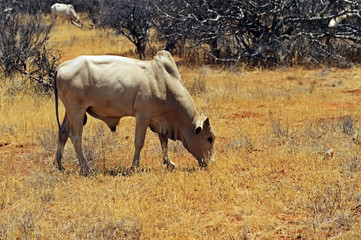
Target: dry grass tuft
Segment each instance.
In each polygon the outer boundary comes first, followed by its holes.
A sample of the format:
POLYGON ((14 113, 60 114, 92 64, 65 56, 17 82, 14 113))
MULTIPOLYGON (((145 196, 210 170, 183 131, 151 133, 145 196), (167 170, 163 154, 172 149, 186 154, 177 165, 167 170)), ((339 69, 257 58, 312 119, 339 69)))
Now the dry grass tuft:
MULTIPOLYGON (((90 117, 83 134, 85 154, 95 174, 88 177, 79 177, 79 166, 70 140, 65 146, 64 159, 65 173, 59 173, 53 164, 56 144, 57 130, 53 98, 33 95, 27 91, 18 91, 10 86, 0 86, 0 239, 239 239, 360 239, 361 196, 360 185, 361 162, 360 135, 361 129, 360 116, 360 68, 307 70, 296 68, 272 71, 257 69, 253 71, 244 71, 239 68, 222 69, 211 67, 192 68, 182 64, 179 69, 185 84, 189 89, 199 110, 209 116, 217 136, 215 162, 206 170, 200 170, 194 158, 178 143, 170 142, 170 156, 177 166, 173 172, 167 171, 161 162, 161 152, 157 135, 148 132, 141 158, 142 171, 127 175, 134 149, 134 119, 123 118, 114 134, 104 124, 90 117)), ((84 54, 131 54, 131 46, 120 38, 116 45, 112 39, 104 38, 94 30, 82 31, 70 25, 57 25, 54 30, 52 40, 54 47, 61 48, 64 54, 62 61, 84 54)), ((64 116, 64 109, 60 105, 60 116, 64 116)))

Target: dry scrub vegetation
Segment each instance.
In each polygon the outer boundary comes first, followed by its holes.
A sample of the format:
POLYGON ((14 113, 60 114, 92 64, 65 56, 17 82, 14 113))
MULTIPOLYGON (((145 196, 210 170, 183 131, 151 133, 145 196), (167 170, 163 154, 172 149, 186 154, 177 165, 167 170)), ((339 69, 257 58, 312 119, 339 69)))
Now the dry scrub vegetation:
MULTIPOLYGON (((60 174, 53 164, 57 134, 54 105, 54 99, 22 92, 15 95, 9 94, 8 87, 1 86, 0 95, 0 239, 327 239, 361 239, 361 199, 360 181, 361 165, 361 138, 356 135, 361 132, 361 68, 305 70, 298 68, 271 71, 261 70, 245 71, 239 68, 195 67, 179 65, 180 73, 194 99, 198 109, 210 117, 217 136, 215 162, 206 170, 199 170, 196 160, 177 142, 170 144, 170 156, 176 165, 176 170, 169 173, 161 163, 160 148, 156 135, 149 131, 141 158, 142 171, 131 175, 126 174, 131 164, 135 124, 132 118, 122 119, 116 132, 112 134, 103 123, 91 118, 84 129, 84 150, 89 163, 96 172, 92 177, 79 177, 79 167, 71 142, 67 143, 64 156, 64 167, 69 171, 60 174)), ((53 28, 52 43, 63 50, 63 61, 73 58, 81 54, 114 54, 132 56, 128 43, 121 39, 116 43, 97 35, 95 30, 80 31, 69 24, 53 28)))

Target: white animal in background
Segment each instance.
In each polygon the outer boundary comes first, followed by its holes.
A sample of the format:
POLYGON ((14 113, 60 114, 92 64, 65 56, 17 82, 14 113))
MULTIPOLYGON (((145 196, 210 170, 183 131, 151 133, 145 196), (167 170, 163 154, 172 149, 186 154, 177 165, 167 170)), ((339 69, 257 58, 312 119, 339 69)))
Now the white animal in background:
POLYGON ((2 11, 5 13, 9 13, 13 11, 13 8, 6 8, 2 11))
POLYGON ((83 24, 78 16, 75 11, 73 5, 69 4, 66 4, 56 3, 51 6, 51 15, 54 23, 57 17, 63 18, 63 24, 65 20, 69 21, 74 25, 80 28, 84 29, 84 24, 83 24))
POLYGON ((3 10, 4 16, 5 14, 5 19, 6 21, 9 20, 9 19, 11 15, 14 11, 14 9, 9 7, 10 8, 6 8, 3 10))

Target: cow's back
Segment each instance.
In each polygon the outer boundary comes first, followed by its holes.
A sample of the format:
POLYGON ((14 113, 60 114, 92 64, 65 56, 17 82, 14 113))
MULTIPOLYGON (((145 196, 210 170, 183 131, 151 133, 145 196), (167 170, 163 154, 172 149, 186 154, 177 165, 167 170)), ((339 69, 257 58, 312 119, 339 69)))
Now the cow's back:
POLYGON ((78 102, 86 108, 91 106, 95 112, 101 115, 109 115, 118 117, 135 115, 134 108, 135 100, 143 85, 149 85, 149 81, 154 80, 153 75, 147 68, 147 63, 132 59, 115 56, 81 56, 66 62, 59 66, 57 76, 57 84, 59 91, 59 95, 62 100, 67 98, 72 100, 78 102))
POLYGON ((53 16, 56 16, 66 18, 71 18, 71 16, 77 16, 75 12, 74 7, 70 4, 66 4, 56 3, 51 6, 51 12, 53 16))
POLYGON ((63 4, 56 3, 51 6, 51 12, 53 16, 63 17, 63 18, 67 16, 69 13, 69 11, 67 7, 63 4))

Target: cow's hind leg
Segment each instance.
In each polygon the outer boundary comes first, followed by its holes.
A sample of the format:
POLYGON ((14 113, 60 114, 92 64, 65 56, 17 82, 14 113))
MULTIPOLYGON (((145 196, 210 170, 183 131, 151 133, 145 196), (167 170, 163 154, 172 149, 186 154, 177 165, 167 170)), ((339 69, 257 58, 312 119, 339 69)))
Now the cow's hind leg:
POLYGON ((168 154, 168 138, 162 134, 158 133, 159 139, 161 144, 163 159, 163 163, 167 165, 167 167, 169 170, 173 170, 175 167, 174 163, 170 161, 168 154))
POLYGON ((72 119, 70 119, 70 133, 69 135, 71 139, 74 146, 81 169, 81 174, 86 176, 89 172, 89 168, 85 160, 82 149, 82 134, 84 117, 85 111, 74 115, 72 119))
POLYGON ((60 171, 64 171, 65 170, 61 163, 61 159, 63 154, 65 144, 67 140, 69 135, 70 125, 69 119, 67 117, 65 113, 64 119, 60 127, 58 135, 58 143, 56 157, 57 164, 58 168, 60 171))

